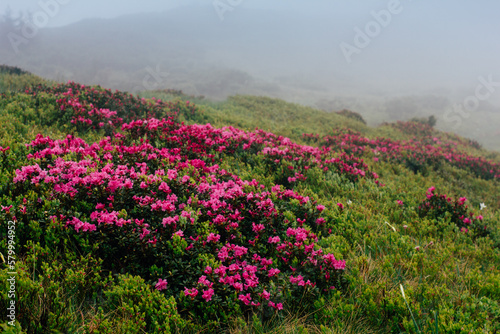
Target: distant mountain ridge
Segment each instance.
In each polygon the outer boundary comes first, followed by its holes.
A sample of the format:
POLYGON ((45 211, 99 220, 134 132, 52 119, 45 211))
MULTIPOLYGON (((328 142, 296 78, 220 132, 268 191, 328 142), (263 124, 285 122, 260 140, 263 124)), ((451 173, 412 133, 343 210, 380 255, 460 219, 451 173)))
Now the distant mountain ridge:
POLYGON ((19 55, 9 47, 0 49, 0 58, 4 63, 21 67, 43 77, 59 81, 73 80, 87 84, 99 84, 105 87, 133 92, 160 89, 179 89, 188 94, 205 96, 211 99, 222 100, 232 95, 241 94, 269 96, 316 107, 329 111, 347 108, 359 112, 370 124, 435 115, 438 120, 437 127, 443 130, 456 132, 481 141, 485 146, 495 149, 500 141, 495 125, 500 123, 500 107, 488 101, 482 101, 473 119, 463 119, 459 129, 444 119, 445 112, 456 102, 462 102, 465 96, 454 102, 450 92, 430 88, 424 92, 415 91, 403 96, 394 91, 392 95, 384 96, 384 87, 366 74, 362 75, 366 92, 359 94, 359 74, 333 56, 339 52, 333 36, 340 26, 326 12, 317 17, 291 11, 272 11, 238 7, 226 12, 222 21, 211 3, 202 6, 186 5, 164 12, 127 15, 112 19, 87 19, 64 27, 41 30, 37 36, 21 46, 19 55), (331 64, 329 68, 320 65, 331 64))

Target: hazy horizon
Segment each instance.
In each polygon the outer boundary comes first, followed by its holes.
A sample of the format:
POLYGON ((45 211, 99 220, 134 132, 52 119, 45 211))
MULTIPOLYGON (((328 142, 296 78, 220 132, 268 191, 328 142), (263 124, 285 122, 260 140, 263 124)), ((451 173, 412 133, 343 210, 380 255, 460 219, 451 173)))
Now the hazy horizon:
MULTIPOLYGON (((105 2, 70 0, 1 0, 0 9, 4 14, 8 6, 14 14, 29 11, 43 29, 28 38, 18 31, 21 42, 13 47, 11 41, 4 42, 4 51, 0 50, 0 62, 23 67, 35 73, 59 80, 73 80, 133 91, 145 88, 143 83, 152 70, 167 73, 154 88, 180 88, 189 93, 219 99, 235 94, 250 94, 265 95, 330 109, 336 106, 356 109, 373 122, 378 121, 381 113, 393 118, 389 112, 394 105, 404 107, 399 119, 420 111, 436 113, 444 129, 452 129, 462 133, 472 130, 464 125, 485 122, 493 129, 495 120, 474 119, 474 112, 481 111, 500 114, 500 44, 497 40, 500 24, 496 14, 500 11, 500 2, 488 1, 476 2, 444 0, 436 3, 406 0, 396 0, 356 2, 318 0, 307 3, 295 0, 255 1, 233 0, 146 1, 140 2, 109 0, 105 2), (33 54, 44 54, 44 63, 33 54), (101 29, 104 36, 95 33, 94 29, 101 29), (422 111, 422 105, 432 106, 422 111)), ((480 136, 491 129, 475 125, 471 136, 480 136)), ((0 35, 5 40, 8 32, 4 31, 0 35)))

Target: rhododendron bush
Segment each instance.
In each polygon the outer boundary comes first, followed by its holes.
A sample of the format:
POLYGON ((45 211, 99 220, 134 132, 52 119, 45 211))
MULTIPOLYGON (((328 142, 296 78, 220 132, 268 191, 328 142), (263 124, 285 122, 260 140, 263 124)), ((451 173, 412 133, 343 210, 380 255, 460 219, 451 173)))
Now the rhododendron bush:
POLYGON ((66 84, 59 84, 55 86, 41 85, 27 89, 25 93, 32 96, 39 104, 43 104, 48 99, 52 103, 57 105, 57 109, 50 115, 44 115, 43 119, 57 124, 61 126, 72 124, 79 132, 103 128, 109 136, 116 127, 128 120, 155 117, 170 117, 175 118, 181 115, 188 116, 200 112, 195 104, 179 100, 173 101, 163 101, 155 98, 148 100, 126 93, 118 91, 113 92, 108 89, 104 89, 98 86, 94 87, 81 85, 71 81, 66 84))
POLYGON ((445 139, 440 135, 432 136, 431 129, 428 125, 412 122, 399 122, 393 127, 408 133, 422 136, 407 140, 393 140, 389 138, 382 138, 370 139, 363 136, 358 132, 348 129, 338 129, 333 131, 332 135, 322 137, 312 134, 303 134, 305 139, 335 150, 340 150, 358 157, 367 152, 371 152, 376 160, 380 159, 405 165, 415 173, 425 171, 428 166, 438 170, 442 162, 470 171, 478 177, 487 180, 500 180, 500 164, 481 157, 472 156, 464 152, 463 148, 472 145, 462 141, 445 139))
MULTIPOLYGON (((17 170, 14 180, 20 193, 34 186, 40 195, 40 200, 48 201, 50 221, 45 224, 72 230, 78 249, 89 251, 98 245, 97 253, 104 261, 104 266, 116 272, 127 272, 140 275, 166 294, 178 297, 181 311, 197 312, 201 317, 225 316, 229 310, 258 311, 269 314, 282 309, 285 302, 334 290, 342 284, 341 274, 347 263, 325 252, 316 244, 318 239, 314 231, 327 222, 322 215, 325 207, 279 184, 268 191, 256 181, 245 181, 219 167, 215 157, 218 153, 250 150, 269 157, 275 163, 281 159, 293 159, 292 153, 301 149, 287 140, 263 132, 247 133, 233 128, 215 129, 210 126, 186 126, 167 120, 147 119, 124 124, 121 132, 91 144, 69 135, 63 140, 54 140, 40 135, 31 143, 30 164, 17 170), (297 218, 292 222, 284 216, 285 211, 297 218)), ((344 163, 339 159, 323 160, 318 149, 308 148, 309 162, 323 167, 344 163)), ((22 205, 18 220, 26 222, 38 203, 30 201, 22 205)), ((363 171, 346 164, 345 169, 365 176, 363 171)))
POLYGON ((417 210, 420 217, 429 217, 435 219, 448 219, 459 227, 460 231, 466 233, 470 231, 474 231, 476 237, 483 237, 489 234, 489 231, 487 227, 483 222, 483 216, 481 215, 474 216, 474 213, 468 210, 468 206, 464 203, 468 200, 463 196, 456 201, 444 194, 435 194, 435 187, 432 187, 427 190, 426 198, 419 206, 417 210))

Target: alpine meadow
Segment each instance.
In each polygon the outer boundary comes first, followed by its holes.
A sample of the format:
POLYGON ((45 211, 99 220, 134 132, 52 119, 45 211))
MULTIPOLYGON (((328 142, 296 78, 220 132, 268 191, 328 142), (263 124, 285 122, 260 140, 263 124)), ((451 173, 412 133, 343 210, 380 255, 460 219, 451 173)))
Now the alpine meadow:
POLYGON ((425 334, 500 334, 500 75, 499 2, 456 0, 424 1, 400 0, 345 1, 339 0, 170 0, 166 1, 94 0, 0 0, 0 333, 13 334, 425 334))
POLYGON ((1 310, 15 305, 14 321, 2 317, 2 327, 6 333, 471 333, 494 333, 500 331, 500 154, 483 149, 477 142, 433 129, 431 118, 368 127, 360 115, 348 110, 330 113, 272 98, 236 95, 217 103, 171 90, 143 92, 141 96, 71 82, 59 83, 44 80, 15 67, 2 66, 0 79, 0 168, 2 281, 1 310))

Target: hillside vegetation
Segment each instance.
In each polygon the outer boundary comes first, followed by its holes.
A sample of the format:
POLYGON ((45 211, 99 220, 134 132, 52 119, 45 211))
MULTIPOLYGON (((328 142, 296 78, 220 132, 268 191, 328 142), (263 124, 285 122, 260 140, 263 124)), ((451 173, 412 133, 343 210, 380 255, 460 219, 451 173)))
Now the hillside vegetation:
POLYGON ((457 333, 500 333, 500 154, 483 149, 477 142, 433 129, 431 119, 392 123, 375 128, 367 126, 359 115, 348 111, 330 113, 268 97, 233 96, 219 103, 171 90, 142 92, 139 96, 71 82, 62 84, 47 81, 9 66, 0 68, 0 251, 2 255, 0 307, 4 310, 11 305, 12 271, 15 275, 15 325, 3 314, 0 326, 7 333, 457 333))

